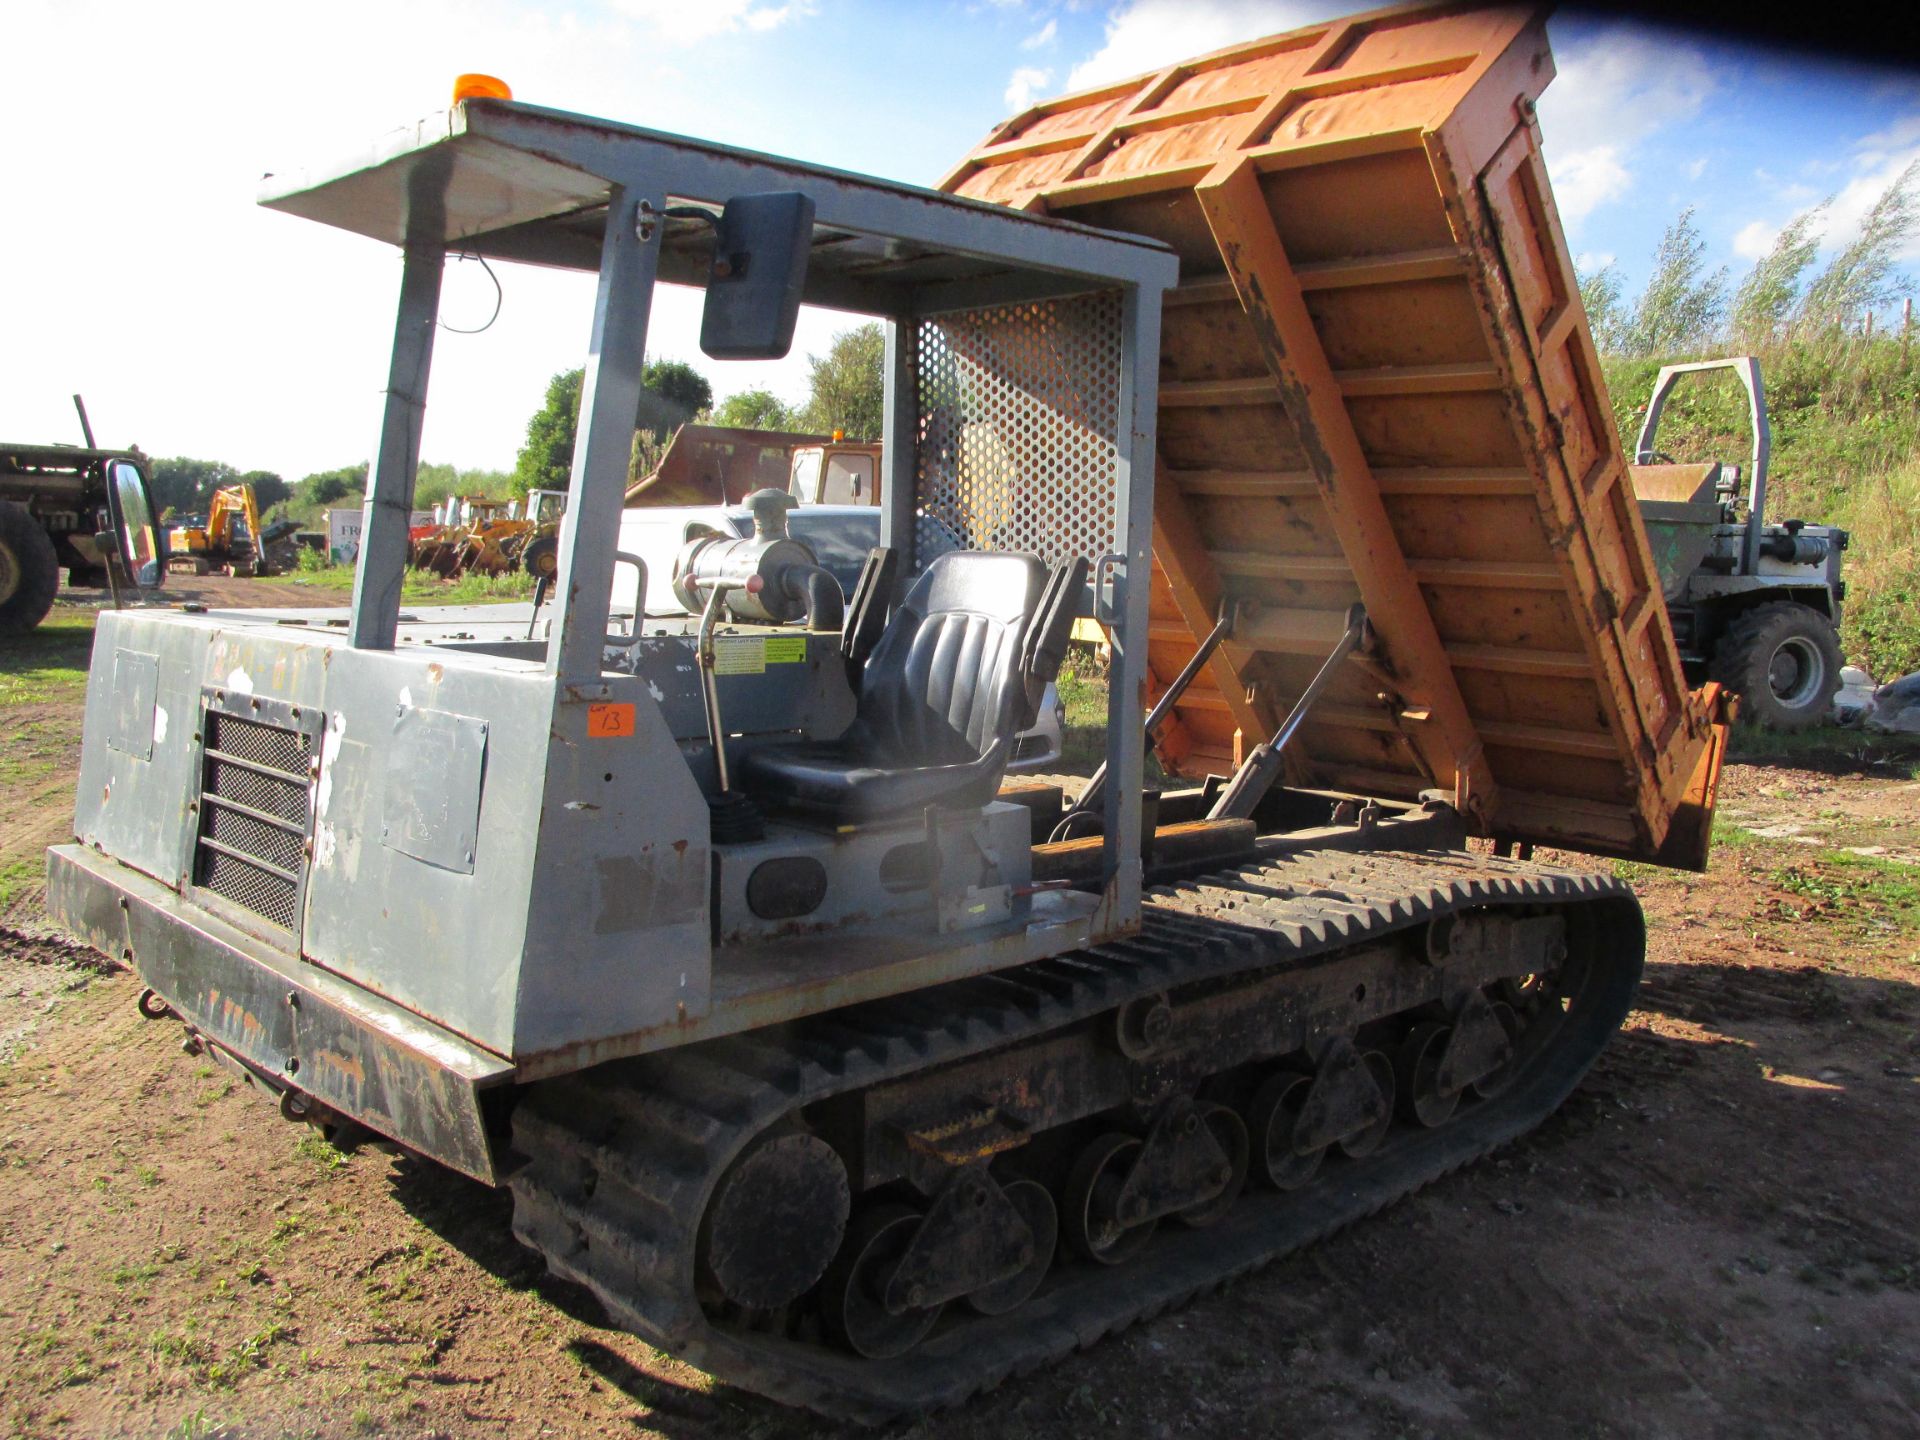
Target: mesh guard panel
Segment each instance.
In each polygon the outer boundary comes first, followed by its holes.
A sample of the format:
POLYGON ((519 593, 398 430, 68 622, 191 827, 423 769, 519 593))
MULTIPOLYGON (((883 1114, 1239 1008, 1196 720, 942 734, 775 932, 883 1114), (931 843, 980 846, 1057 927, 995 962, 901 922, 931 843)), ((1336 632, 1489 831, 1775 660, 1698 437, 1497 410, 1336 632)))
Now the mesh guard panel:
POLYGON ((1070 299, 994 307, 927 318, 918 325, 915 353, 920 430, 916 474, 918 498, 915 545, 919 567, 950 550, 1026 551, 1053 566, 1078 555, 1092 562, 1117 550, 1122 313, 1119 295, 1109 292, 1070 299))
POLYGON ((310 763, 313 739, 308 734, 210 710, 206 717, 206 739, 193 883, 239 906, 283 930, 296 930, 306 861, 305 844, 311 823, 310 763))

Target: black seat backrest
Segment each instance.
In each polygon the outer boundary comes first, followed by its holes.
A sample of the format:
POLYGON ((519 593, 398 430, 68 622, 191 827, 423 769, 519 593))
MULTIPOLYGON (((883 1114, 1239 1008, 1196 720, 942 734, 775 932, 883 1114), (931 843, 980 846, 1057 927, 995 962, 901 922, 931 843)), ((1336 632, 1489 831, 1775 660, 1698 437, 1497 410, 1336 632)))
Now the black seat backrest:
POLYGON ((1024 700, 1023 648, 1049 576, 1041 560, 1026 554, 954 552, 940 556, 921 574, 887 624, 864 669, 854 738, 873 761, 890 766, 958 764, 978 759, 1015 734, 1024 700))

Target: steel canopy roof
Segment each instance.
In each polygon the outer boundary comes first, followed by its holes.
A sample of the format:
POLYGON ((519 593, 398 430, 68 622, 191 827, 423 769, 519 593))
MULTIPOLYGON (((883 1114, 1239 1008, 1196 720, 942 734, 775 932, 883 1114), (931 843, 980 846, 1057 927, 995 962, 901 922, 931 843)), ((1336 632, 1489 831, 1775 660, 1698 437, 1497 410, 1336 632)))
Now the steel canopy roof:
MULTIPOLYGON (((598 268, 608 196, 620 184, 676 202, 721 206, 733 193, 802 189, 816 200, 817 216, 806 299, 814 303, 877 311, 939 308, 942 291, 957 305, 1014 294, 1057 294, 1116 284, 1171 285, 1176 264, 1168 248, 1156 240, 1010 211, 1002 206, 699 140, 515 102, 477 99, 402 129, 333 167, 266 177, 260 204, 397 245, 438 243, 452 250, 592 272, 598 268)), ((690 285, 703 282, 711 234, 699 221, 678 219, 666 223, 661 278, 690 285)))

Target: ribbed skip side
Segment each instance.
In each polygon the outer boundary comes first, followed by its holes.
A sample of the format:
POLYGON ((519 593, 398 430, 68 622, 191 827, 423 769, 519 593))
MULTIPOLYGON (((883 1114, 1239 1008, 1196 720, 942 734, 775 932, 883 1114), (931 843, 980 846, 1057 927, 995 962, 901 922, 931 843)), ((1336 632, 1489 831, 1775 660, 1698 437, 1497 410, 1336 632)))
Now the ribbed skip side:
POLYGON ((1716 695, 1688 691, 1541 157, 1533 104, 1553 75, 1542 10, 1425 4, 1375 12, 1257 41, 1029 110, 999 127, 943 184, 946 190, 1163 239, 1181 254, 1181 285, 1167 297, 1161 355, 1150 672, 1157 688, 1177 674, 1226 601, 1238 605, 1234 633, 1160 733, 1161 762, 1189 777, 1224 771, 1276 727, 1340 633, 1350 604, 1365 603, 1377 641, 1347 664, 1288 756, 1292 782, 1403 799, 1442 787, 1482 829, 1495 835, 1701 867, 1724 734, 1716 695))

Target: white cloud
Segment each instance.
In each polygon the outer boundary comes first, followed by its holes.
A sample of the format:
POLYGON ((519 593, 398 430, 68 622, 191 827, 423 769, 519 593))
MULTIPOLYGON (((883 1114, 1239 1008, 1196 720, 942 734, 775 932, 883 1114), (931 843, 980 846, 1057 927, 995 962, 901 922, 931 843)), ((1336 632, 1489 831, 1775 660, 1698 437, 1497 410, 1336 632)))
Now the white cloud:
POLYGON ((1757 218, 1741 228, 1734 236, 1733 247, 1736 254, 1744 259, 1757 260, 1769 254, 1782 228, 1757 218))
POLYGON ((1057 20, 1050 17, 1041 29, 1020 42, 1020 48, 1024 50, 1035 50, 1051 44, 1055 40, 1058 31, 1057 20))
POLYGON ((1688 164, 1685 168, 1685 173, 1690 180, 1698 180, 1705 172, 1709 163, 1709 156, 1700 156, 1688 164))
POLYGON ((1102 48, 1073 68, 1068 89, 1078 90, 1161 69, 1171 61, 1198 55, 1235 43, 1282 32, 1353 11, 1354 6, 1344 0, 1176 0, 1125 0, 1108 16, 1102 48))
POLYGON ((1598 144, 1565 155, 1551 166, 1554 197, 1561 216, 1569 223, 1578 221, 1607 203, 1628 193, 1633 179, 1621 160, 1621 146, 1598 144))
MULTIPOLYGON (((1851 171, 1851 177, 1826 196, 1827 210, 1815 226, 1823 250, 1832 253, 1857 237, 1868 211, 1913 163, 1920 162, 1920 114, 1909 114, 1855 142, 1851 155, 1842 155, 1834 164, 1819 167, 1822 172, 1851 171)), ((1788 219, 1777 224, 1758 217, 1740 229, 1732 240, 1737 255, 1754 260, 1766 254, 1784 226, 1821 198, 1821 192, 1800 182, 1783 180, 1762 167, 1754 170, 1755 179, 1768 188, 1770 200, 1779 207, 1793 207, 1788 219)), ((1897 256, 1903 262, 1920 262, 1920 235, 1913 235, 1897 256)))
POLYGON ((1052 70, 1026 67, 1014 70, 1004 93, 1004 101, 1012 111, 1025 110, 1031 103, 1036 92, 1047 85, 1051 77, 1052 70))
POLYGON ((656 36, 672 44, 689 45, 722 34, 744 30, 762 32, 815 13, 812 0, 794 0, 778 6, 758 3, 754 0, 615 0, 614 9, 646 25, 656 36))
POLYGON ((1632 190, 1635 148, 1656 133, 1693 117, 1718 87, 1719 80, 1703 52, 1677 36, 1618 24, 1605 27, 1584 43, 1556 51, 1557 77, 1539 101, 1544 153, 1561 215, 1571 224, 1632 190))
POLYGON ((1575 269, 1582 274, 1592 274, 1614 263, 1617 257, 1613 252, 1597 251, 1582 251, 1574 256, 1575 269))
MULTIPOLYGON (((1885 191, 1898 180, 1910 165, 1920 161, 1920 116, 1914 116, 1861 141, 1855 153, 1855 176, 1839 189, 1832 201, 1824 242, 1835 247, 1856 238, 1866 216, 1885 191)), ((1910 234, 1898 257, 1905 262, 1920 262, 1920 234, 1910 234)))

